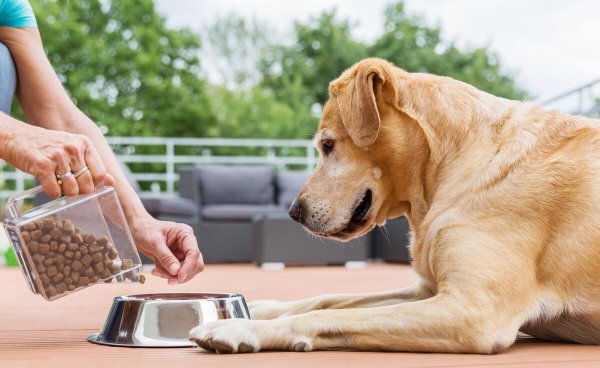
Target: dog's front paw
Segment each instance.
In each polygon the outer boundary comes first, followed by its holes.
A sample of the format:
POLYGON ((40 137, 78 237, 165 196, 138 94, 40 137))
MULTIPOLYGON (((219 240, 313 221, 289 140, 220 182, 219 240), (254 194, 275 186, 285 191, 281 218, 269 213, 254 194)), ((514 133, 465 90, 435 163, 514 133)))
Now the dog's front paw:
POLYGON ((206 350, 218 353, 245 353, 256 352, 260 350, 260 341, 254 329, 255 321, 240 319, 231 319, 212 322, 200 325, 191 330, 189 339, 194 342, 200 347, 206 350))

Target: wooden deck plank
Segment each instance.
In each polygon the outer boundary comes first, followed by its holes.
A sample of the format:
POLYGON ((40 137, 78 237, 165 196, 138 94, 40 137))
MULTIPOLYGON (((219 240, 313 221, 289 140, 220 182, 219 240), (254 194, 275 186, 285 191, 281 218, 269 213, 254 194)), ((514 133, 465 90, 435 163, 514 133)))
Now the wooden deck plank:
POLYGON ((85 338, 102 326, 113 296, 135 293, 174 291, 221 291, 242 293, 249 300, 263 298, 289 300, 323 293, 340 292, 361 292, 392 289, 410 284, 417 278, 409 267, 390 265, 369 265, 365 270, 347 270, 342 267, 294 267, 281 272, 268 272, 252 265, 210 265, 204 273, 188 284, 171 287, 149 275, 147 284, 106 285, 94 286, 83 291, 50 303, 28 292, 19 270, 0 268, 0 296, 0 367, 134 367, 200 367, 204 366, 235 367, 349 367, 483 367, 600 367, 600 347, 543 342, 533 339, 520 339, 517 344, 506 352, 495 356, 440 354, 332 352, 291 353, 274 352, 228 356, 209 354, 193 348, 149 349, 107 347, 88 343, 85 338))

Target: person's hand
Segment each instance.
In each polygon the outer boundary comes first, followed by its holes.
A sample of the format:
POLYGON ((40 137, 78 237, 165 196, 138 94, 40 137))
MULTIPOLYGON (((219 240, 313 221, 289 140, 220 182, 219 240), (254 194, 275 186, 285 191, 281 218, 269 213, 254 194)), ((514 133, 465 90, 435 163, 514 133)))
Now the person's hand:
POLYGON ((24 124, 11 134, 4 147, 2 158, 12 166, 34 176, 40 181, 45 193, 52 198, 56 198, 63 194, 70 196, 91 193, 98 184, 114 185, 114 178, 108 174, 100 156, 89 138, 85 136, 61 131, 50 130, 24 124), (56 176, 62 176, 66 178, 60 184, 56 176))
POLYGON ((203 259, 192 229, 188 225, 165 221, 160 221, 149 217, 131 221, 130 226, 134 240, 139 250, 155 262, 155 267, 152 271, 152 275, 168 279, 169 285, 187 282, 204 269, 203 259))

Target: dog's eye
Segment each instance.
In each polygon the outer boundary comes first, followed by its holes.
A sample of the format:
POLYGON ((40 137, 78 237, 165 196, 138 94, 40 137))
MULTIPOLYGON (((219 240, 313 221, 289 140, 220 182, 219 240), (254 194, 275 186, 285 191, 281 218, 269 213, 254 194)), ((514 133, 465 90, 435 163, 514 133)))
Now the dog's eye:
POLYGON ((322 149, 324 154, 327 155, 332 152, 334 145, 334 141, 330 139, 327 139, 322 141, 322 149))

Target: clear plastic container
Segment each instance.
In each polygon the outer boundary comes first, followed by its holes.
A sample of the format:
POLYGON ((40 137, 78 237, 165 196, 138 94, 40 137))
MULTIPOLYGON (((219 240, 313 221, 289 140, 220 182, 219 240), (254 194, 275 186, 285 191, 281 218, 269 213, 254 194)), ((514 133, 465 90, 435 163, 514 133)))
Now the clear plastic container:
POLYGON ((59 198, 21 213, 18 208, 18 202, 42 193, 41 187, 36 187, 12 197, 7 200, 8 217, 4 220, 4 226, 26 280, 32 292, 40 295, 47 300, 54 300, 95 284, 106 283, 139 282, 141 262, 116 193, 113 187, 100 187, 91 194, 59 198))

